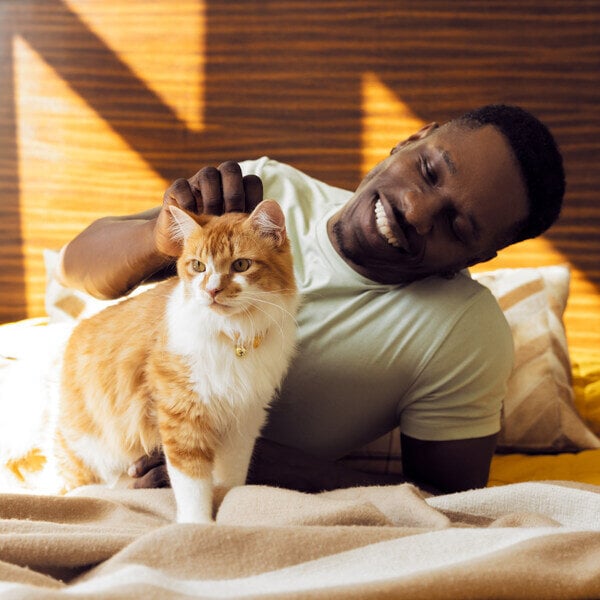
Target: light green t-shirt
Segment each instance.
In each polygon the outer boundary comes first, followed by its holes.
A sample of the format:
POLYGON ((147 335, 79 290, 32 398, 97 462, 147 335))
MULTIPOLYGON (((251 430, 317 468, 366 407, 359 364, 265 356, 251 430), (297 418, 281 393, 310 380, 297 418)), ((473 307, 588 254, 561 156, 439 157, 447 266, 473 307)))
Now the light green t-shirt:
POLYGON ((265 198, 276 199, 283 208, 294 255, 296 279, 303 298, 298 317, 298 352, 272 409, 263 436, 323 457, 338 458, 400 425, 401 432, 421 440, 450 440, 487 436, 499 431, 501 406, 513 360, 513 344, 510 329, 493 295, 463 272, 451 280, 432 277, 404 286, 381 285, 358 274, 345 263, 330 243, 326 228, 327 220, 352 194, 318 181, 289 166, 264 157, 258 160, 241 163, 243 171, 262 177, 265 198))

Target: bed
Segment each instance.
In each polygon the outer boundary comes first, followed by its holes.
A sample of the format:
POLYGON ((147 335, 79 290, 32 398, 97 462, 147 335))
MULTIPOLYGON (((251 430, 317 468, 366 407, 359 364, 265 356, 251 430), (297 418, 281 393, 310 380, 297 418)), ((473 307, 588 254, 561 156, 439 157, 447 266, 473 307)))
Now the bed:
MULTIPOLYGON (((597 108, 600 13, 595 3, 549 5, 535 0, 479 6, 471 2, 354 2, 347 0, 325 3, 189 0, 122 3, 118 0, 25 0, 0 3, 0 173, 0 567, 0 597, 15 598, 427 598, 600 598, 600 229, 597 108), (331 184, 350 189, 396 142, 432 120, 442 121, 474 106, 494 101, 517 102, 549 123, 564 152, 568 181, 567 201, 559 222, 541 239, 518 245, 472 272, 495 295, 513 330, 517 358, 506 399, 501 437, 486 489, 433 497, 410 485, 358 488, 309 495, 272 487, 244 486, 216 494, 214 526, 176 525, 171 490, 131 490, 126 480, 114 489, 94 485, 60 496, 49 447, 60 348, 76 321, 102 308, 95 300, 59 286, 53 275, 57 250, 96 217, 138 212, 158 203, 168 183, 205 165, 269 154, 331 184)), ((401 466, 396 431, 342 459, 354 468, 393 472, 401 466)))
MULTIPOLYGON (((64 496, 52 460, 52 427, 62 346, 76 323, 110 304, 61 286, 53 275, 57 254, 47 250, 46 316, 0 325, 0 589, 12 597, 59 597, 65 593, 79 597, 295 597, 360 598, 404 595, 417 598, 590 598, 600 593, 600 353, 569 354, 562 318, 568 296, 570 276, 567 266, 494 270, 473 275, 494 293, 512 329, 517 354, 504 408, 502 430, 487 489, 433 497, 411 485, 353 488, 311 495, 267 486, 248 486, 218 491, 215 501, 215 525, 175 525, 171 490, 133 490, 125 477, 116 487, 86 486, 64 496)), ((400 467, 397 430, 342 459, 354 468, 395 473, 400 467)))
MULTIPOLYGON (((54 311, 82 305, 66 299, 75 292, 63 289, 50 317, 28 319, 0 326, 0 594, 12 598, 142 598, 274 597, 291 598, 595 598, 600 592, 600 457, 596 435, 600 423, 594 419, 600 405, 600 363, 597 356, 581 355, 572 359, 573 384, 564 398, 554 401, 554 428, 546 428, 544 435, 525 436, 506 414, 501 441, 503 453, 495 456, 488 488, 443 496, 430 496, 409 484, 385 487, 362 487, 310 495, 268 486, 245 486, 216 492, 214 525, 174 525, 175 505, 170 489, 133 490, 125 481, 116 487, 88 486, 65 495, 55 494, 57 481, 48 452, 59 351, 74 323, 54 311)), ((397 469, 396 435, 389 435, 344 459, 357 468, 391 471, 397 469)), ((538 269, 516 272, 490 272, 488 278, 527 281, 541 277, 538 269)), ((551 279, 565 279, 567 269, 550 267, 551 279)), ((559 369, 553 373, 555 393, 566 373, 559 369)), ((85 311, 97 310, 92 299, 85 311)))

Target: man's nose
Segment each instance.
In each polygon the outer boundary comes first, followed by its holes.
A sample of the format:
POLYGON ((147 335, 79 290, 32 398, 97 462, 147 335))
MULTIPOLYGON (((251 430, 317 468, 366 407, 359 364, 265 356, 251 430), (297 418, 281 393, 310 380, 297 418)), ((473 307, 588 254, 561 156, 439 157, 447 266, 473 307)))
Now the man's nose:
POLYGON ((429 233, 433 227, 436 217, 443 208, 443 202, 438 198, 432 195, 426 194, 416 191, 410 191, 405 194, 404 203, 404 216, 407 222, 415 229, 418 234, 423 236, 429 233))

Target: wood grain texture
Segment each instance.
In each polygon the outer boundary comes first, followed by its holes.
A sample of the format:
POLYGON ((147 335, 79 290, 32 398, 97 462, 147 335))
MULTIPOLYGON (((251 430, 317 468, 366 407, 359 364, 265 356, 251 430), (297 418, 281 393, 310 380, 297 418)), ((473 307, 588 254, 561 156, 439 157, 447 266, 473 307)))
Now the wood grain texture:
POLYGON ((566 318, 570 343, 579 347, 600 347, 600 114, 600 6, 597 1, 560 2, 518 1, 366 1, 282 2, 163 0, 121 2, 117 0, 0 0, 0 322, 43 313, 44 276, 42 248, 58 248, 97 216, 142 210, 157 203, 169 181, 225 159, 241 160, 267 154, 333 184, 353 189, 360 179, 364 158, 386 154, 390 135, 403 131, 401 122, 441 122, 475 106, 491 102, 516 103, 532 111, 551 126, 564 153, 568 182, 567 202, 559 222, 540 243, 526 243, 484 268, 566 262, 573 268, 573 287, 566 318), (365 75, 382 86, 404 111, 385 131, 365 137, 365 75))

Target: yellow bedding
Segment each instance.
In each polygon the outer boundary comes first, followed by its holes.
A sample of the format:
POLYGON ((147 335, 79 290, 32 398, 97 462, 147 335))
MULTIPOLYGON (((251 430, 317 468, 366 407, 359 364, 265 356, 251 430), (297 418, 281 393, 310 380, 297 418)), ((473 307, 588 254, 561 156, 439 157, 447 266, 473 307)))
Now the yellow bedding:
MULTIPOLYGON (((583 451, 578 453, 565 453, 553 455, 532 455, 518 454, 496 455, 492 462, 489 485, 494 486, 527 481, 558 480, 576 481, 600 486, 600 449, 583 451)), ((600 351, 572 351, 571 356, 575 404, 579 413, 596 436, 600 434, 600 351)))
POLYGON ((563 453, 555 455, 531 455, 517 454, 497 455, 493 458, 488 486, 492 486, 531 481, 575 481, 589 484, 600 485, 600 449, 583 451, 578 453, 563 453))

